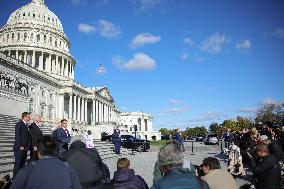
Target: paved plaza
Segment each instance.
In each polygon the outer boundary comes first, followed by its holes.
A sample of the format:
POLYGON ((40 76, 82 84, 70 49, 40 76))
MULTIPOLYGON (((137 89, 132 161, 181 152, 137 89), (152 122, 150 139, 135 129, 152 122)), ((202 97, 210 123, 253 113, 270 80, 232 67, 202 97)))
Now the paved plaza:
MULTIPOLYGON (((131 155, 127 156, 131 163, 131 168, 135 169, 135 173, 141 175, 145 180, 149 186, 152 186, 153 182, 153 171, 155 163, 156 162, 159 149, 158 147, 153 147, 153 145, 150 151, 141 153, 136 153, 136 155, 131 155)), ((185 146, 186 150, 184 154, 185 159, 189 159, 193 164, 200 165, 205 157, 207 157, 211 156, 219 158, 219 159, 221 163, 222 169, 226 169, 226 159, 222 158, 224 156, 220 156, 220 146, 218 145, 205 145, 201 142, 194 142, 194 155, 192 155, 192 143, 190 142, 185 142, 185 146)), ((113 174, 116 169, 116 163, 117 159, 106 160, 105 162, 108 166, 110 170, 111 176, 112 179, 113 175, 113 174)), ((246 181, 237 178, 237 182, 239 186, 243 185, 246 181)))

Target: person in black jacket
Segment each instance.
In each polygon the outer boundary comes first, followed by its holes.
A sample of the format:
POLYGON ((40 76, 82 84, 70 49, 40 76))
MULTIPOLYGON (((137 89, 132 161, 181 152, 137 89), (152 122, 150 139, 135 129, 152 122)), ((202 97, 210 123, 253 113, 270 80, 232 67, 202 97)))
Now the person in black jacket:
POLYGON ((34 121, 29 127, 32 139, 32 144, 30 152, 31 160, 34 161, 38 160, 38 148, 43 136, 41 129, 40 130, 39 125, 41 121, 41 117, 38 115, 34 115, 33 117, 33 121, 34 121))
POLYGON ((147 189, 149 188, 144 179, 140 176, 135 174, 134 170, 129 168, 130 166, 130 161, 126 158, 120 158, 117 163, 117 171, 114 172, 113 180, 111 182, 112 188, 117 189, 147 189))
POLYGON ((255 151, 258 157, 261 158, 256 164, 256 162, 252 156, 252 155, 248 153, 249 159, 249 166, 257 180, 256 181, 256 189, 280 189, 281 171, 277 158, 274 155, 270 154, 268 146, 264 144, 261 144, 257 146, 255 151))
POLYGON ((62 155, 61 159, 66 162, 73 167, 78 174, 82 185, 82 188, 87 189, 100 189, 104 183, 105 182, 109 182, 110 174, 108 169, 106 165, 104 164, 103 163, 101 158, 98 152, 95 148, 86 148, 85 140, 83 135, 75 135, 71 140, 70 150, 64 152, 62 155))
POLYGON ((23 112, 22 115, 22 120, 19 121, 15 126, 15 140, 13 148, 15 159, 13 173, 13 177, 14 179, 16 175, 19 170, 25 165, 27 158, 27 153, 30 148, 31 142, 31 137, 29 129, 27 123, 30 119, 30 114, 27 112, 23 112))
POLYGON ((39 161, 33 161, 28 164, 19 171, 15 178, 12 182, 10 189, 72 189, 81 189, 82 187, 79 179, 77 174, 73 168, 66 163, 62 162, 56 157, 58 150, 58 142, 53 139, 48 135, 44 135, 39 146, 39 151, 38 153, 39 157, 39 161))

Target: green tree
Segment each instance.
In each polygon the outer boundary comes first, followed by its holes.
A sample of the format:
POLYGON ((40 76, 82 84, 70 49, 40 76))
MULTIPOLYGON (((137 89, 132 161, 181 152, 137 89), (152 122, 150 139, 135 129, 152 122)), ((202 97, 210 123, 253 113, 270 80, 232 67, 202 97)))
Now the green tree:
POLYGON ((158 131, 161 132, 162 135, 169 135, 170 133, 170 131, 166 128, 162 128, 158 131))
POLYGON ((248 129, 252 127, 254 124, 252 120, 248 118, 240 116, 237 116, 236 129, 239 130, 246 128, 248 128, 248 129))
POLYGON ((225 130, 229 128, 230 129, 235 130, 236 128, 236 124, 233 120, 229 119, 230 120, 224 120, 224 123, 223 121, 222 126, 225 130))
POLYGON ((256 112, 255 122, 258 123, 260 122, 265 123, 273 122, 279 118, 283 118, 284 116, 284 103, 280 104, 275 104, 271 103, 273 104, 263 104, 256 112))

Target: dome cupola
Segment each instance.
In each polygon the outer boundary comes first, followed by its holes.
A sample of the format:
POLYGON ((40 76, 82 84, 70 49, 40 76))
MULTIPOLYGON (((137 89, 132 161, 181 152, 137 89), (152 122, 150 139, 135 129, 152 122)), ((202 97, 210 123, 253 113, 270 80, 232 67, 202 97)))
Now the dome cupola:
POLYGON ((38 69, 48 73, 56 77, 65 77, 74 79, 74 69, 75 61, 72 55, 69 53, 70 43, 63 29, 61 22, 55 14, 51 11, 48 8, 45 4, 44 0, 31 0, 31 2, 19 8, 11 14, 6 24, 0 30, 0 51, 4 52, 8 55, 27 63, 38 69))

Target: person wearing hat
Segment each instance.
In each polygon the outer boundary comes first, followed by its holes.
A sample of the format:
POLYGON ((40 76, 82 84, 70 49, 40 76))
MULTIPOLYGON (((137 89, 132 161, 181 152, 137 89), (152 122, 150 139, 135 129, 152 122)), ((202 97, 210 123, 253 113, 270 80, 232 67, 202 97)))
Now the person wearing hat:
POLYGON ((260 144, 264 144, 267 145, 271 154, 275 155, 278 161, 284 162, 284 153, 281 147, 276 141, 270 140, 269 139, 266 135, 261 135, 259 138, 259 142, 260 144))

